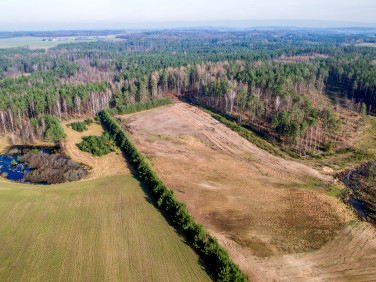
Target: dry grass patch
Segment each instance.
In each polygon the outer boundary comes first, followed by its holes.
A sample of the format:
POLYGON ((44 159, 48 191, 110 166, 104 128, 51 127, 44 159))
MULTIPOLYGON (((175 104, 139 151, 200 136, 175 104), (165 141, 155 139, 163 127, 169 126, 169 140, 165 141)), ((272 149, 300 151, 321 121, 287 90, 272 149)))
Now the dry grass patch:
POLYGON ((123 175, 130 174, 130 171, 126 162, 121 153, 118 149, 114 152, 100 157, 96 157, 89 153, 81 151, 76 145, 82 141, 82 137, 92 135, 98 136, 102 135, 104 131, 101 125, 94 123, 88 126, 88 130, 82 132, 78 132, 67 126, 67 124, 73 122, 71 121, 67 122, 64 122, 63 125, 64 130, 67 135, 65 142, 65 152, 70 158, 79 163, 83 164, 90 169, 88 179, 92 179, 98 177, 113 175, 123 175))

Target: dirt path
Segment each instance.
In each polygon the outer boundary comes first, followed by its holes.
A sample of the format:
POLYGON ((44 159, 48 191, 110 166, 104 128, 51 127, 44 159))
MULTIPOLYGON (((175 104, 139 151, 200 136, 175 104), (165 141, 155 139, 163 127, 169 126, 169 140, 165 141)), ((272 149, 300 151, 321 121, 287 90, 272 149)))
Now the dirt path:
POLYGON ((148 157, 157 173, 167 185, 187 207, 190 213, 212 233, 229 252, 234 261, 255 281, 276 280, 289 281, 315 277, 319 280, 324 280, 328 277, 349 279, 358 273, 360 279, 365 279, 373 273, 370 269, 375 265, 372 259, 362 268, 355 268, 354 272, 346 272, 347 262, 354 263, 361 258, 362 254, 371 256, 374 240, 361 241, 373 232, 369 229, 363 233, 354 227, 345 227, 347 222, 356 218, 342 202, 335 198, 328 196, 325 192, 332 179, 305 165, 276 157, 258 148, 199 109, 183 103, 178 103, 174 106, 136 114, 125 117, 122 124, 123 128, 129 132, 137 147, 148 157), (344 248, 342 252, 337 252, 333 246, 345 238, 352 247, 344 248), (333 260, 330 267, 317 267, 326 256, 333 260), (358 255, 352 254, 359 249, 358 255))
POLYGON ((83 132, 78 132, 74 130, 69 127, 67 127, 67 123, 70 123, 74 121, 63 122, 63 128, 67 135, 65 142, 65 151, 68 156, 75 161, 84 165, 91 168, 88 177, 82 180, 93 179, 99 177, 114 175, 125 175, 131 173, 125 160, 120 151, 118 150, 109 154, 100 157, 94 156, 89 153, 81 151, 76 145, 81 142, 83 136, 95 135, 99 136, 103 134, 103 129, 101 125, 95 124, 88 126, 88 130, 83 132))

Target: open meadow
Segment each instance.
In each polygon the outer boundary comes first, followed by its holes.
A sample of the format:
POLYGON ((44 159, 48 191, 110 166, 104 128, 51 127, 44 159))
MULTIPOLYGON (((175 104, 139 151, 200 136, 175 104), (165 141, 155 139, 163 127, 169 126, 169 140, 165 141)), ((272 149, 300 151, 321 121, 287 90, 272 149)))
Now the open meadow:
POLYGON ((170 189, 174 190, 179 200, 185 203, 189 211, 229 252, 232 258, 252 280, 261 281, 283 277, 284 280, 319 277, 340 280, 345 277, 353 279, 357 277, 364 279, 374 274, 375 264, 373 259, 367 259, 365 263, 360 263, 364 255, 374 259, 376 247, 375 229, 367 224, 356 223, 356 217, 340 200, 329 195, 330 188, 333 183, 332 176, 323 175, 311 167, 289 160, 276 157, 258 148, 199 109, 183 103, 177 103, 172 106, 126 116, 118 116, 122 121, 123 129, 129 133, 136 145, 149 160, 158 174, 170 189), (343 241, 348 243, 340 253, 333 247, 343 241), (318 266, 325 258, 331 258, 330 267, 318 266), (355 272, 349 266, 354 263, 359 265, 355 272), (297 271, 300 267, 304 271, 297 271))

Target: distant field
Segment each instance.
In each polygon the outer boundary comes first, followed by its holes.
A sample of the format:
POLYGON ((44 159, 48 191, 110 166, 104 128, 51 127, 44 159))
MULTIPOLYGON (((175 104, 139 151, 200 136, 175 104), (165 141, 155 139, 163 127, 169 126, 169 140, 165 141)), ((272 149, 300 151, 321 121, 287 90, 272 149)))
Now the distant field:
POLYGON ((198 257, 149 201, 140 184, 132 175, 99 178, 95 180, 48 186, 0 183, 0 281, 175 281, 206 281, 210 279, 198 261, 198 257))
MULTIPOLYGON (((57 38, 57 40, 55 41, 43 41, 44 37, 15 37, 13 38, 0 38, 0 48, 7 48, 24 47, 28 47, 32 49, 45 49, 57 46, 58 44, 71 43, 84 42, 93 41, 95 40, 76 40, 75 37, 57 38)), ((108 36, 104 38, 101 39, 112 40, 119 40, 112 36, 108 36)))

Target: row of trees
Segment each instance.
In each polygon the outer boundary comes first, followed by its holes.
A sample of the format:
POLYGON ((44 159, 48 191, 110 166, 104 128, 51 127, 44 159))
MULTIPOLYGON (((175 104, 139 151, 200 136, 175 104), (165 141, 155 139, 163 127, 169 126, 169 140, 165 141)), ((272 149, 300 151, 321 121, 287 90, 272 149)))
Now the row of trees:
POLYGON ((102 122, 116 141, 120 149, 126 153, 131 163, 141 178, 148 186, 159 208, 167 214, 170 219, 185 236, 187 240, 193 247, 204 261, 209 270, 217 281, 246 281, 247 277, 243 275, 239 268, 229 257, 228 253, 218 244, 217 240, 208 234, 203 227, 195 222, 193 217, 188 212, 184 204, 179 202, 173 191, 169 190, 152 169, 147 161, 132 142, 129 136, 121 129, 120 125, 113 120, 109 112, 106 110, 100 113, 100 117, 102 122))

